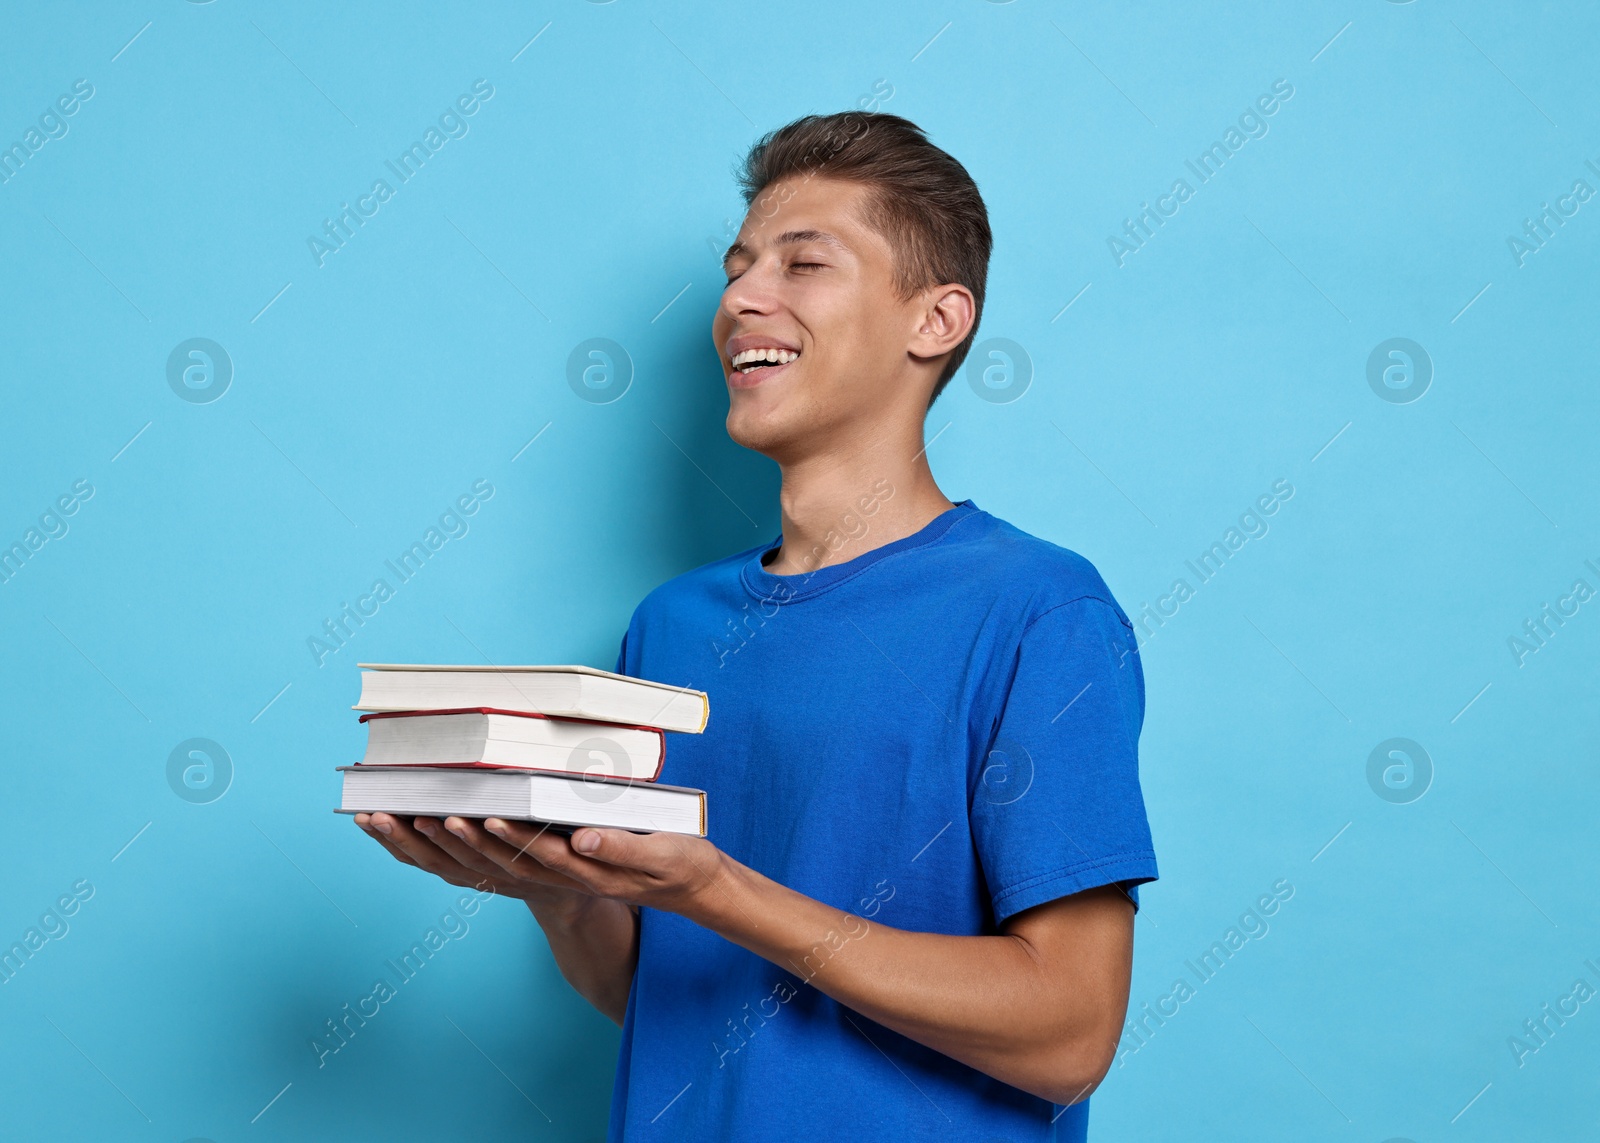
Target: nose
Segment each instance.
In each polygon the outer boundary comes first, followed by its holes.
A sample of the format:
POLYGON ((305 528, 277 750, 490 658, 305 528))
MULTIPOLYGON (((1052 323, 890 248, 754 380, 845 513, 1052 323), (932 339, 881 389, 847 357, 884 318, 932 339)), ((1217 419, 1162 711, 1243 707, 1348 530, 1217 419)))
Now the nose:
POLYGON ((778 306, 775 284, 775 259, 761 258, 753 262, 734 280, 727 285, 722 295, 719 308, 724 316, 735 321, 743 317, 767 315, 775 311, 778 306))

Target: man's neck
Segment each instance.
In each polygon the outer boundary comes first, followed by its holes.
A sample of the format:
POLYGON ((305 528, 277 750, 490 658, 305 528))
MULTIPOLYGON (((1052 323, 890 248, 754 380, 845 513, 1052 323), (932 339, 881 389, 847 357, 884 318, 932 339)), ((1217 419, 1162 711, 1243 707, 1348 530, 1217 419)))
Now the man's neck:
POLYGON ((782 545, 765 570, 778 575, 803 574, 846 561, 915 533, 953 506, 936 484, 926 459, 918 424, 916 437, 905 441, 877 441, 825 453, 782 465, 781 491, 782 545))

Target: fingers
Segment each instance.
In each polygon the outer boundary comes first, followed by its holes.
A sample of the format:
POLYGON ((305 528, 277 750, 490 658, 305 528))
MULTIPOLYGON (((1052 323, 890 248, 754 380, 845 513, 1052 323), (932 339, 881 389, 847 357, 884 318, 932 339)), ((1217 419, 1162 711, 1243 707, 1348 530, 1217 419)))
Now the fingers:
POLYGON ((618 829, 581 828, 569 838, 542 824, 491 818, 481 822, 456 816, 403 818, 387 813, 356 814, 356 823, 398 860, 453 883, 534 901, 551 893, 615 898, 631 902, 692 887, 709 879, 708 869, 694 852, 696 845, 716 856, 715 847, 696 839, 663 834, 641 835, 618 829))
POLYGON ((400 862, 415 866, 416 862, 401 850, 390 842, 387 837, 376 829, 370 822, 370 815, 363 814, 356 817, 356 822, 361 829, 400 862), (361 819, 368 818, 367 822, 361 819))
POLYGON ((402 863, 417 867, 418 863, 392 843, 380 834, 373 834, 376 841, 396 859, 402 863))
POLYGON ((585 828, 575 831, 571 837, 570 842, 574 850, 587 856, 595 856, 605 840, 599 828, 585 828))
POLYGON ((515 821, 491 817, 484 819, 482 825, 484 830, 513 851, 535 857, 540 854, 552 854, 567 847, 567 837, 546 823, 515 821))
POLYGON ((604 867, 578 857, 573 853, 568 837, 552 830, 545 824, 489 818, 483 822, 484 830, 498 839, 503 849, 496 852, 525 855, 520 865, 528 864, 528 860, 547 871, 548 875, 589 894, 608 896, 594 876, 604 872, 604 867))
POLYGON ((485 830, 482 823, 470 819, 452 816, 444 820, 442 829, 430 835, 436 845, 468 867, 484 871, 486 875, 534 883, 549 887, 588 893, 586 886, 547 867, 524 845, 539 837, 540 829, 528 830, 528 836, 515 845, 485 830))
MULTIPOLYGON (((463 865, 407 822, 390 814, 375 813, 370 816, 370 824, 382 844, 399 858, 451 883, 465 887, 491 888, 498 892, 506 892, 505 878, 463 865)), ((437 830, 437 823, 434 819, 418 818, 419 822, 430 824, 437 830)))
MULTIPOLYGON (((489 817, 483 827, 515 850, 537 859, 538 863, 585 891, 594 895, 625 897, 640 887, 640 871, 583 854, 574 844, 581 835, 603 835, 620 834, 625 837, 633 837, 627 831, 613 830, 579 829, 570 839, 536 823, 515 822, 489 817)), ((613 843, 612 852, 622 849, 621 845, 613 843)))
POLYGON ((691 900, 709 886, 715 886, 726 870, 724 855, 708 840, 665 832, 639 834, 620 829, 584 828, 576 831, 571 840, 571 875, 596 884, 600 893, 670 908, 691 900))
POLYGON ((460 824, 464 819, 448 818, 443 822, 438 819, 427 817, 417 817, 413 823, 413 828, 424 837, 448 859, 486 879, 495 880, 504 880, 504 871, 469 845, 463 843, 453 830, 447 828, 445 823, 460 824))
POLYGON ((486 855, 508 873, 520 879, 528 879, 592 896, 608 895, 591 880, 583 875, 584 869, 574 861, 566 836, 552 830, 544 823, 512 822, 491 817, 482 823, 472 823, 474 829, 473 844, 481 846, 486 855))
POLYGON ((703 867, 704 862, 696 858, 693 851, 694 846, 707 844, 697 839, 682 837, 668 833, 638 834, 622 829, 586 827, 573 832, 570 848, 587 859, 609 866, 632 870, 654 877, 671 876, 677 868, 685 864, 691 867, 703 867))

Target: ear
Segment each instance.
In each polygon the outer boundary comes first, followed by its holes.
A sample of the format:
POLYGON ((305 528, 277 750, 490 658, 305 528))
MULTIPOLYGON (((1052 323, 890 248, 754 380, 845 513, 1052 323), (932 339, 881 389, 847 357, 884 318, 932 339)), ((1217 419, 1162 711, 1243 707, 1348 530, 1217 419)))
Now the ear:
POLYGON ((917 314, 917 324, 907 348, 909 353, 920 359, 936 359, 954 350, 966 337, 973 327, 975 312, 975 300, 969 288, 959 284, 946 284, 932 287, 922 293, 917 314))

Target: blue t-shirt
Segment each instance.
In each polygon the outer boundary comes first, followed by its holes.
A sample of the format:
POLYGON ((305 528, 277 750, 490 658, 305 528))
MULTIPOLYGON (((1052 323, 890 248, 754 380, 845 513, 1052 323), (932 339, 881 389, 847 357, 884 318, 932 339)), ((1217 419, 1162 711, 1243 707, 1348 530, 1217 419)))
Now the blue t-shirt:
MULTIPOLYGON (((809 574, 775 576, 762 567, 777 540, 677 577, 652 592, 636 610, 623 643, 618 671, 708 692, 711 718, 703 734, 670 734, 661 781, 707 790, 709 839, 733 858, 786 886, 876 924, 936 934, 984 935, 1021 910, 1114 881, 1133 894, 1158 875, 1136 767, 1145 696, 1133 629, 1095 568, 1083 557, 1022 532, 964 500, 910 536, 809 574)), ((1063 1110, 872 1022, 778 966, 673 913, 642 908, 638 962, 623 1027, 608 1139, 625 1140, 905 1140, 1045 1141, 1085 1139, 1088 1100, 1063 1110)), ((851 936, 841 930, 797 967, 809 975, 851 936)))

